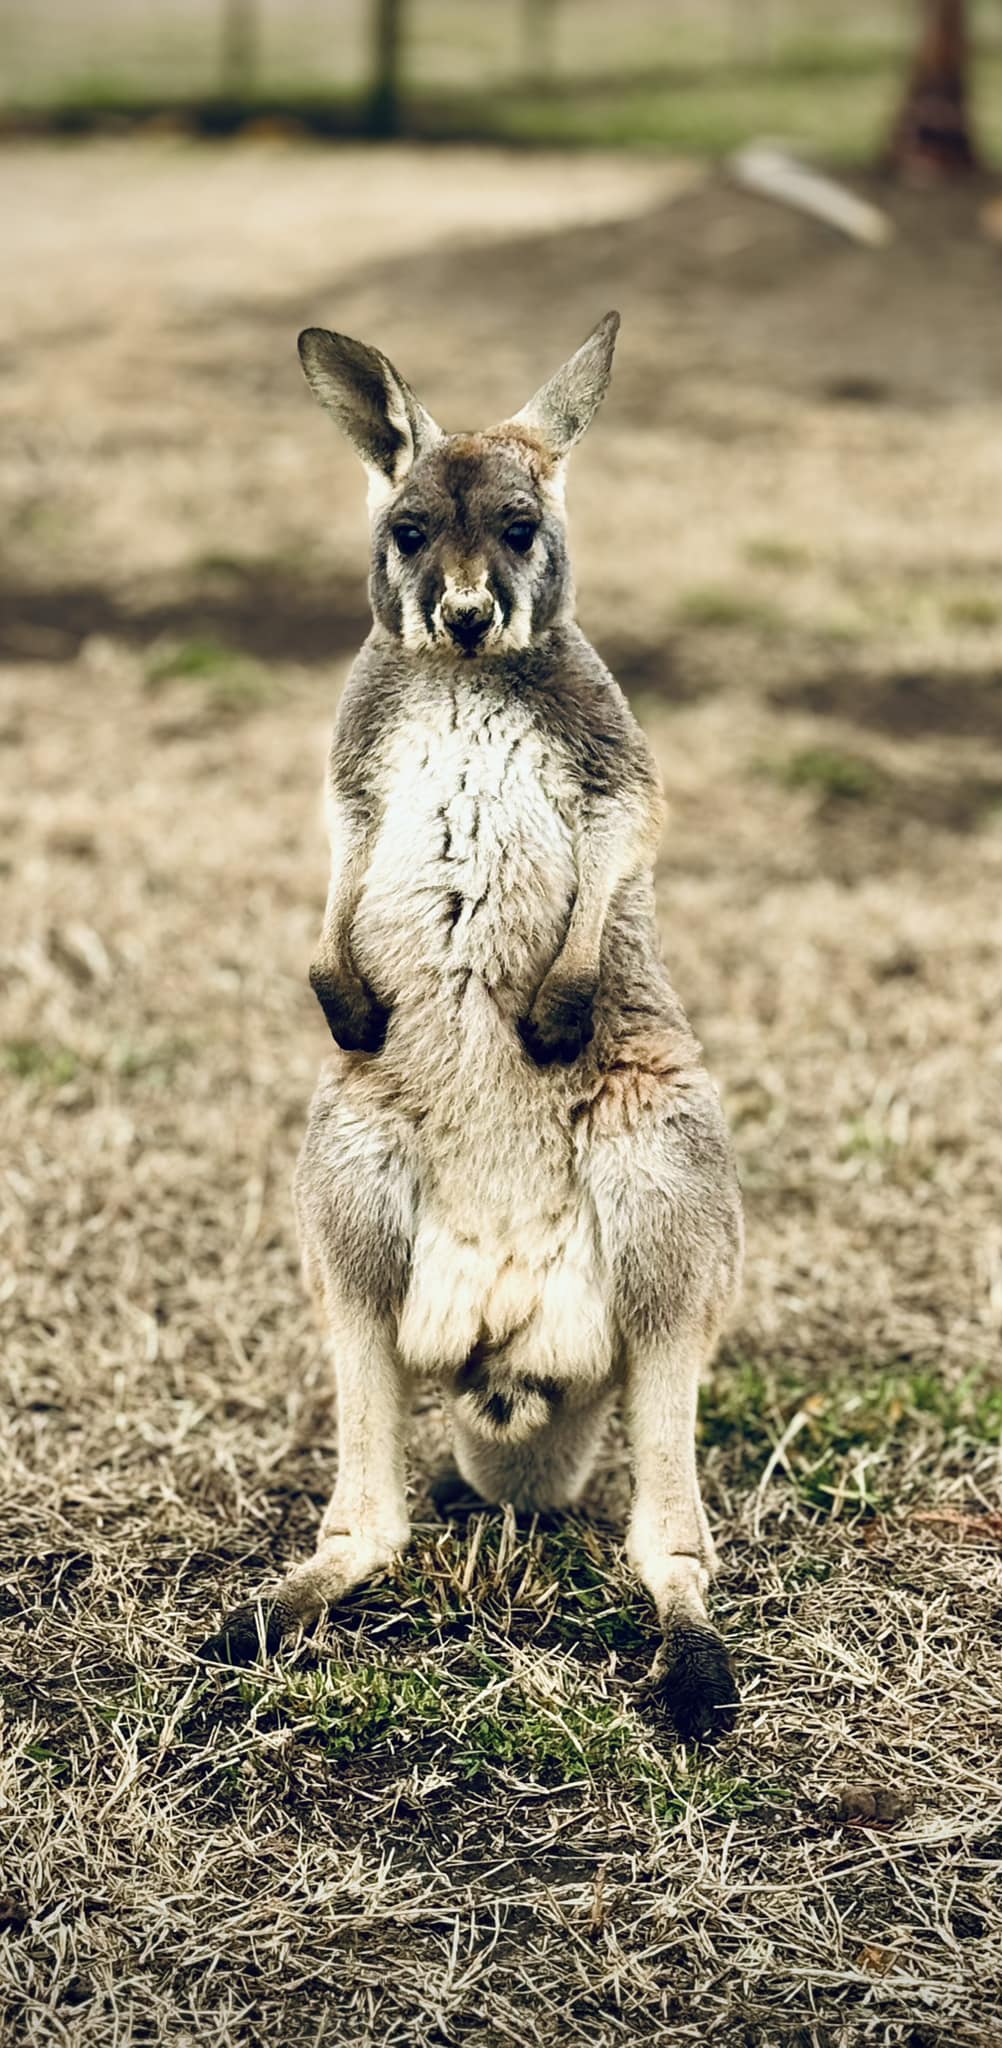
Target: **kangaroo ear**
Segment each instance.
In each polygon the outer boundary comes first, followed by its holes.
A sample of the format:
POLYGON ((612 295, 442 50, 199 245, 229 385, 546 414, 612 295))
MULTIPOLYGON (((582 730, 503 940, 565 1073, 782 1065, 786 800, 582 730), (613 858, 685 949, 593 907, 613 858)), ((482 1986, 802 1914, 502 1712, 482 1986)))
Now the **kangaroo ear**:
POLYGON ((346 336, 319 328, 309 328, 299 335, 298 348, 305 375, 318 402, 331 413, 357 451, 370 474, 370 482, 387 494, 402 481, 419 455, 441 438, 441 431, 382 352, 346 336))
POLYGON ((605 394, 610 380, 613 353, 620 320, 619 312, 611 311, 603 318, 582 345, 515 416, 515 421, 540 435, 553 455, 561 460, 584 434, 605 394))

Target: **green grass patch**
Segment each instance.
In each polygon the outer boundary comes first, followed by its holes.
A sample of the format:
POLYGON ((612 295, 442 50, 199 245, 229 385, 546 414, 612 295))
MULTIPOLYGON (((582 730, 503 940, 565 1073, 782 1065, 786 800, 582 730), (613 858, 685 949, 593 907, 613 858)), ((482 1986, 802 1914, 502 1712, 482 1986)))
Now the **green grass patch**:
POLYGON ((398 1562, 386 1587, 369 1590, 366 1611, 380 1611, 386 1626, 406 1634, 409 1640, 447 1637, 464 1644, 474 1639, 482 1626, 528 1647, 571 1650, 580 1660, 593 1665, 607 1665, 609 1653, 644 1668, 653 1654, 657 1634, 649 1601, 623 1567, 616 1537, 580 1516, 568 1515, 554 1521, 531 1523, 516 1533, 504 1517, 489 1510, 467 1525, 451 1524, 439 1531, 423 1532, 398 1562))
POLYGON ((450 1656, 447 1669, 428 1654, 405 1664, 381 1658, 338 1659, 310 1670, 287 1669, 270 1678, 239 1680, 239 1698, 262 1730, 289 1729, 319 1745, 328 1759, 338 1765, 385 1756, 413 1758, 418 1746, 425 1766, 431 1762, 465 1780, 505 1778, 521 1786, 588 1785, 634 1795, 662 1825, 673 1822, 695 1801, 704 1817, 728 1818, 762 1801, 762 1790, 713 1765, 662 1754, 641 1716, 625 1697, 597 1694, 563 1663, 522 1657, 514 1667, 507 1657, 471 1645, 460 1660, 450 1656))
POLYGON ((869 637, 871 628, 863 617, 853 617, 846 614, 833 614, 812 621, 812 634, 818 641, 838 647, 846 647, 859 644, 869 637))
POLYGON ((194 557, 191 566, 194 574, 245 581, 252 577, 261 566, 259 560, 249 555, 243 556, 219 549, 209 549, 194 557))
POLYGON ((800 571, 808 567, 811 561, 810 553, 803 547, 779 537, 761 536, 750 539, 746 544, 743 551, 745 561, 753 567, 786 572, 800 571))
POLYGON ((886 1125, 867 1117, 862 1117, 850 1121, 839 1143, 838 1158, 843 1161, 854 1159, 869 1159, 881 1162, 889 1161, 900 1148, 900 1141, 894 1137, 886 1125))
POLYGON ((80 1070, 80 1059, 68 1046, 23 1038, 8 1040, 0 1049, 0 1061, 6 1073, 16 1079, 31 1082, 45 1090, 55 1090, 72 1081, 80 1070))
POLYGON ((145 1043, 117 1039, 93 1057, 85 1057, 67 1045, 25 1038, 13 1038, 0 1046, 0 1069, 15 1079, 30 1083, 42 1090, 55 1091, 85 1075, 104 1074, 117 1082, 145 1081, 155 1086, 165 1086, 174 1080, 179 1067, 193 1056, 195 1048, 186 1037, 169 1037, 145 1043))
POLYGON ((500 94, 489 104, 475 97, 437 104, 435 114, 441 130, 530 143, 590 144, 613 147, 658 147, 693 155, 714 157, 728 153, 759 133, 772 133, 841 161, 866 160, 873 155, 899 87, 897 67, 876 63, 853 72, 804 73, 717 67, 694 68, 688 75, 649 75, 607 84, 582 80, 573 93, 517 91, 500 94))
POLYGON ((620 1656, 644 1656, 652 1640, 652 1615, 647 1597, 638 1593, 631 1580, 614 1571, 614 1539, 609 1535, 603 1540, 593 1525, 568 1517, 546 1534, 543 1555, 545 1565, 551 1570, 560 1595, 554 1614, 554 1629, 558 1639, 578 1647, 590 1647, 596 1652, 613 1650, 620 1656))
POLYGON ((987 1364, 949 1381, 931 1370, 873 1366, 865 1361, 825 1384, 791 1367, 772 1368, 739 1358, 718 1367, 702 1395, 698 1428, 701 1444, 725 1447, 740 1466, 739 1484, 753 1485, 796 1417, 797 1429, 784 1451, 778 1476, 785 1476, 804 1505, 824 1513, 894 1508, 898 1493, 891 1472, 901 1448, 918 1434, 944 1445, 1002 1443, 1002 1376, 987 1364))
POLYGON ((963 630, 987 631, 997 627, 1002 619, 1002 607, 997 600, 987 594, 972 592, 953 597, 944 605, 945 615, 949 623, 963 630))
POLYGON ((823 798, 843 802, 864 802, 878 797, 886 787, 886 778, 878 766, 863 756, 824 746, 801 749, 782 760, 761 764, 764 771, 790 790, 813 790, 823 798))
POLYGON ((276 694, 273 677, 262 664, 210 636, 193 638, 170 647, 154 650, 147 663, 145 677, 146 686, 153 692, 175 682, 188 682, 200 685, 208 702, 218 711, 238 715, 258 708, 276 694))
POLYGON ((695 587, 681 594, 676 605, 676 618, 684 626, 727 630, 744 629, 773 632, 786 626, 786 617, 780 607, 757 594, 721 586, 695 587))
POLYGON ((167 1085, 174 1079, 179 1068, 194 1056, 195 1048, 190 1040, 182 1036, 168 1036, 161 1040, 147 1043, 116 1041, 110 1049, 107 1061, 108 1070, 123 1081, 143 1079, 157 1086, 167 1085))
POLYGON ((146 682, 154 688, 164 683, 179 679, 214 680, 229 671, 237 658, 232 650, 217 640, 207 637, 188 640, 152 656, 146 670, 146 682))
POLYGON ((64 1751, 57 1748, 40 1736, 26 1744, 24 1750, 24 1755, 53 1781, 57 1783, 71 1774, 71 1762, 64 1751))

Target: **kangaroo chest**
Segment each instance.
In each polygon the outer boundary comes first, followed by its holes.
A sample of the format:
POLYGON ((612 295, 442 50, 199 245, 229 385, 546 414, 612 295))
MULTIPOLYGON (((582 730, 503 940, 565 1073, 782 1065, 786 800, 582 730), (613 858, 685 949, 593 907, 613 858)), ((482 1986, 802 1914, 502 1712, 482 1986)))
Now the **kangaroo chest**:
POLYGON ((522 998, 541 978, 561 942, 575 891, 571 792, 564 763, 517 698, 489 695, 483 686, 457 687, 420 705, 397 729, 383 748, 381 820, 352 936, 362 967, 397 1002, 461 1002, 471 975, 495 995, 522 998))
POLYGON ((381 1061, 414 1112, 420 1183, 409 1285, 397 1335, 402 1355, 414 1371, 455 1372, 485 1344, 492 1355, 490 1386, 515 1384, 523 1370, 589 1378, 609 1370, 610 1346, 593 1209, 577 1173, 561 1071, 541 1075, 522 1050, 515 1027, 562 943, 576 887, 573 833, 574 795, 564 763, 518 699, 488 696, 482 684, 432 701, 416 710, 381 746, 381 821, 351 939, 361 969, 393 1006, 393 1024, 381 1061))

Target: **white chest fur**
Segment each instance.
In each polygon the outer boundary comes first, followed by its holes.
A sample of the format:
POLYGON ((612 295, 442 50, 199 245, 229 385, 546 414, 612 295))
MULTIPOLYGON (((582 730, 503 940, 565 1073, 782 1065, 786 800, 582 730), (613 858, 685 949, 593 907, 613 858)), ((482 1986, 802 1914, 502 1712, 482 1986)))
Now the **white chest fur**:
POLYGON ((573 899, 574 871, 569 788, 560 759, 535 728, 522 703, 476 684, 430 694, 399 727, 385 749, 382 818, 352 936, 361 967, 396 1005, 434 1001, 439 1009, 461 1003, 471 974, 499 999, 521 1001, 540 979, 559 945, 573 899))

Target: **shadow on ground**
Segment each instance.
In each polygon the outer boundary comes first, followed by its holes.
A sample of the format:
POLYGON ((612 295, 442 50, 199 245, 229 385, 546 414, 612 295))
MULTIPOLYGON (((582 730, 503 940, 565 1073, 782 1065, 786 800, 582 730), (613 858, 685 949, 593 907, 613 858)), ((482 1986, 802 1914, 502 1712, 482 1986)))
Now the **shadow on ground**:
POLYGON ((371 624, 363 587, 356 578, 305 578, 267 563, 232 568, 168 593, 135 586, 125 595, 93 581, 50 586, 0 584, 0 661, 73 661, 88 638, 100 634, 140 648, 162 638, 187 640, 208 634, 227 646, 265 660, 313 665, 325 664, 358 646, 371 624))

